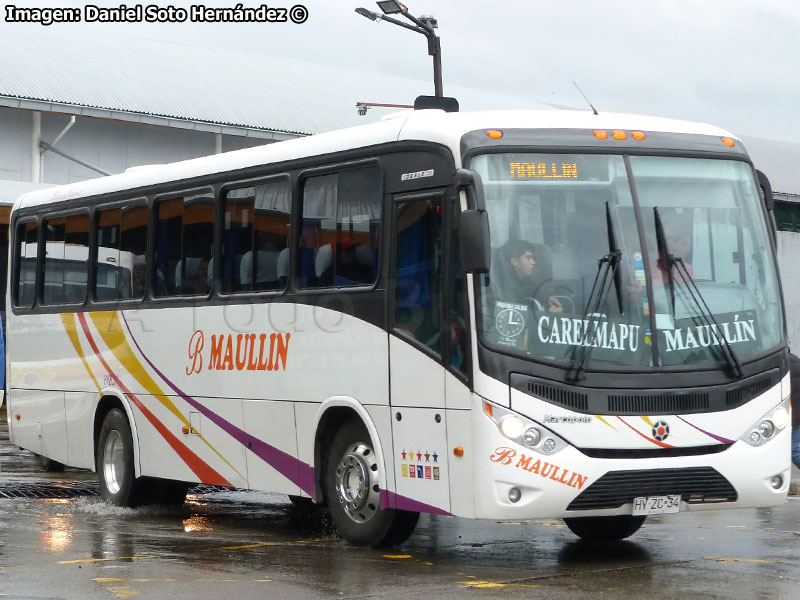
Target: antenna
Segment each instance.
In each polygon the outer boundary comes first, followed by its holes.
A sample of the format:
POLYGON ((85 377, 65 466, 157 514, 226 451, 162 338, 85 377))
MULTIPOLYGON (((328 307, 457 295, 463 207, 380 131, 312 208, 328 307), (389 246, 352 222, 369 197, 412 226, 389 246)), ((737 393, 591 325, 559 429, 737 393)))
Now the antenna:
POLYGON ((594 115, 599 115, 598 111, 597 110, 592 104, 588 98, 581 89, 575 81, 573 81, 573 83, 583 97, 592 109, 594 115))

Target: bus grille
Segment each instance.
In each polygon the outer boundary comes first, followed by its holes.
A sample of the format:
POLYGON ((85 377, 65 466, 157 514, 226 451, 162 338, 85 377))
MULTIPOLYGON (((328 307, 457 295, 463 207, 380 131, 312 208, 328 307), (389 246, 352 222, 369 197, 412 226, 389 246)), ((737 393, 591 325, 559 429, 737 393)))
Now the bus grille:
POLYGON ((725 385, 666 389, 604 389, 573 386, 516 373, 510 375, 511 387, 549 403, 580 413, 594 415, 660 415, 700 413, 729 410, 736 408, 759 396, 780 382, 780 370, 774 369, 763 374, 725 385))
POLYGON ((690 503, 706 503, 733 502, 738 499, 738 494, 728 480, 712 467, 691 467, 689 468, 623 471, 609 472, 592 484, 571 502, 567 510, 613 509, 632 502, 635 497, 646 496, 680 495, 683 501, 690 503))

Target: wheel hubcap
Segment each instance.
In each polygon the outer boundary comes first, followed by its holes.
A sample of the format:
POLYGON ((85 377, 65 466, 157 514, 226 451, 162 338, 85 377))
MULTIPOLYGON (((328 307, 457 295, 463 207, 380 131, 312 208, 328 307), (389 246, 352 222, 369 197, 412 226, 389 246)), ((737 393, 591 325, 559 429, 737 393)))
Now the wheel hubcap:
POLYGON ((120 491, 125 473, 124 446, 122 438, 117 430, 112 430, 106 438, 104 447, 102 468, 104 480, 108 491, 112 494, 116 494, 120 491))
POLYGON ((349 447, 342 458, 336 470, 336 491, 337 499, 350 519, 358 523, 363 523, 369 520, 377 511, 380 505, 380 492, 377 462, 373 451, 368 445, 359 442, 349 447))

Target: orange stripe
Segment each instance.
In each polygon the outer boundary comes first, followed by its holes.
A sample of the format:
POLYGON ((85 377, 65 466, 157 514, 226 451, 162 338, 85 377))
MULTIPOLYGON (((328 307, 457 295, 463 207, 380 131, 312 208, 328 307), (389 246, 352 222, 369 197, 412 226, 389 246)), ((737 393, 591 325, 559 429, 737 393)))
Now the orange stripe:
POLYGON ((636 433, 648 441, 657 445, 664 448, 674 448, 675 446, 661 442, 652 438, 646 436, 629 424, 619 417, 617 417, 620 421, 631 429, 636 433))
MULTIPOLYGON (((199 477, 201 482, 208 484, 233 487, 223 476, 218 473, 187 447, 157 419, 153 413, 131 392, 123 385, 119 378, 114 377, 117 383, 124 393, 133 401, 136 406, 192 471, 199 477)), ((110 376, 115 374, 102 356, 99 349, 92 337, 83 313, 78 313, 77 317, 80 322, 85 335, 91 347, 110 376)))

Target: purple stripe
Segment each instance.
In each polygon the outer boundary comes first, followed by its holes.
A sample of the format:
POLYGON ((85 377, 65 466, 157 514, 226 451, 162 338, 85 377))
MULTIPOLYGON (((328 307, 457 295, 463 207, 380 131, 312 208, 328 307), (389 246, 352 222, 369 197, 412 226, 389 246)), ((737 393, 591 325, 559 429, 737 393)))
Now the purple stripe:
POLYGON ((722 443, 733 443, 734 440, 729 439, 716 435, 705 430, 693 424, 679 416, 677 418, 687 424, 708 436, 722 443))
POLYGON ((391 491, 382 489, 381 492, 381 503, 384 508, 392 508, 409 511, 434 514, 446 516, 453 516, 451 513, 437 507, 417 501, 391 491))
POLYGON ((187 395, 168 379, 153 363, 145 354, 133 334, 124 314, 120 311, 121 316, 136 347, 146 362, 180 397, 235 439, 313 498, 316 496, 316 488, 314 468, 287 453, 252 436, 215 413, 193 398, 187 395))

